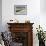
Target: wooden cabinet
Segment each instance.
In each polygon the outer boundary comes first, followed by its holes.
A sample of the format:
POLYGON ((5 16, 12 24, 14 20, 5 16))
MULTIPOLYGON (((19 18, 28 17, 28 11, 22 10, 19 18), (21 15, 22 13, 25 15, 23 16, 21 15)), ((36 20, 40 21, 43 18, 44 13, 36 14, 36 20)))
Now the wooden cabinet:
POLYGON ((9 27, 9 31, 11 31, 13 40, 14 41, 18 43, 22 43, 22 46, 33 46, 33 30, 31 29, 33 29, 32 25, 34 24, 32 23, 6 23, 9 25, 8 29, 9 27))

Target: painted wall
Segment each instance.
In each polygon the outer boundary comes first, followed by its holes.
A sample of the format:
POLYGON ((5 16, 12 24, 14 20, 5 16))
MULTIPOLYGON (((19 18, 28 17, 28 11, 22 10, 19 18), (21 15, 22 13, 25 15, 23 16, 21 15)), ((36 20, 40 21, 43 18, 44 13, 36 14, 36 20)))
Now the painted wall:
MULTIPOLYGON (((19 20, 19 22, 25 22, 25 20, 28 20, 29 19, 31 23, 34 23, 34 25, 33 25, 33 35, 34 37, 33 37, 33 44, 34 46, 38 46, 38 40, 36 36, 36 27, 38 27, 39 24, 41 24, 41 26, 43 26, 43 28, 45 28, 46 29, 45 27, 46 27, 45 25, 46 25, 45 19, 46 20, 46 15, 43 14, 41 11, 41 8, 42 6, 40 7, 40 0, 2 0, 2 26, 3 26, 3 29, 2 29, 3 31, 7 31, 8 30, 8 25, 7 25, 7 22, 9 22, 9 20, 14 19, 14 20, 16 19, 19 20), (27 5, 27 15, 14 15, 14 5, 27 5)), ((41 4, 41 5, 43 5, 41 4)))
POLYGON ((40 6, 41 12, 45 14, 46 12, 46 0, 40 0, 40 6))
POLYGON ((2 0, 0 0, 0 31, 2 31, 2 0))
POLYGON ((40 0, 40 23, 43 28, 44 31, 46 31, 46 20, 45 22, 46 18, 46 0, 40 0))
MULTIPOLYGON (((16 0, 18 1, 14 0, 3 0, 2 3, 2 22, 4 27, 8 21, 11 19, 16 19, 20 21, 20 22, 24 22, 26 17, 28 17, 28 19, 32 22, 37 23, 38 22, 39 24, 39 18, 40 20, 39 16, 40 12, 40 0, 16 0), (18 15, 14 15, 14 5, 27 5, 27 15, 20 15, 22 16, 18 15), (22 18, 23 18, 23 19, 22 20, 22 18), (38 20, 38 21, 37 22, 37 20, 38 20)), ((6 30, 5 26, 4 28, 6 30)))

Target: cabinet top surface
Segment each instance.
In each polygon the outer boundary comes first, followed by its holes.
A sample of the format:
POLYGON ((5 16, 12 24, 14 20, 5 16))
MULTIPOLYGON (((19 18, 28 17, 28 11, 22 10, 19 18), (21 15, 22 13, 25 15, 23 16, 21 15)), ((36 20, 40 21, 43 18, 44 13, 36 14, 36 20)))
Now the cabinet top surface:
POLYGON ((35 23, 6 23, 9 25, 22 25, 25 24, 23 25, 28 24, 33 25, 35 23))

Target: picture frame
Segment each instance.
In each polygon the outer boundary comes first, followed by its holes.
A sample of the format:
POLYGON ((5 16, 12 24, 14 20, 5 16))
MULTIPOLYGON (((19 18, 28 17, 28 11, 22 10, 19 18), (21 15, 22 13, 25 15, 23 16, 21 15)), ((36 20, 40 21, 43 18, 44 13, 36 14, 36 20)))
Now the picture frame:
POLYGON ((14 5, 14 15, 27 15, 27 5, 14 5))

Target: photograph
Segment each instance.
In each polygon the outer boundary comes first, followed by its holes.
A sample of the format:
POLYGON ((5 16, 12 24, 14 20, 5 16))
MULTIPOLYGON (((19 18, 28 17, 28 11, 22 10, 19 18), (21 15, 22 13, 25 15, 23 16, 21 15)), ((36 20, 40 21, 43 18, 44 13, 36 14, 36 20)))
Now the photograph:
POLYGON ((27 15, 27 5, 14 5, 14 15, 27 15))

